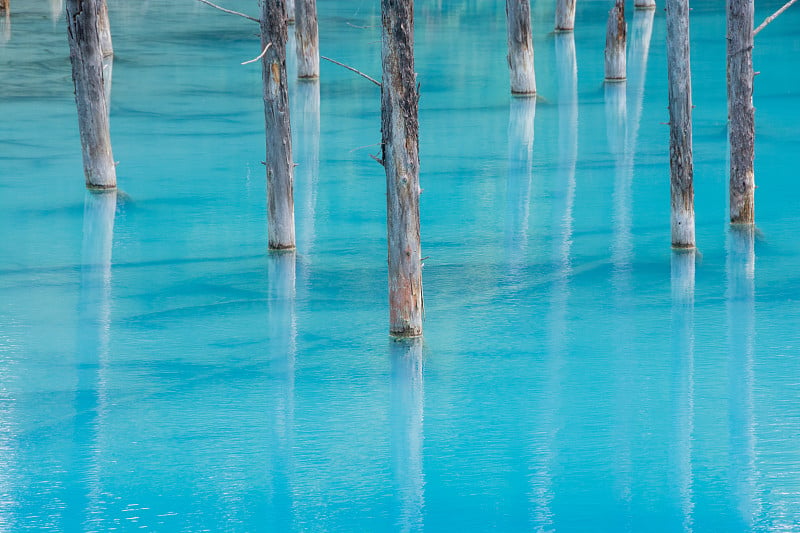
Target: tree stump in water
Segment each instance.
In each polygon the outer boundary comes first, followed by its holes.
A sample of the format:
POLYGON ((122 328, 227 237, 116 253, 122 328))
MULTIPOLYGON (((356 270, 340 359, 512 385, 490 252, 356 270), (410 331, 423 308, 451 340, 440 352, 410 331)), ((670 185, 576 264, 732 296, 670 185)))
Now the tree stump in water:
POLYGON ((729 187, 729 204, 730 222, 734 224, 754 224, 754 170, 755 112, 753 105, 753 84, 754 74, 752 62, 754 15, 754 0, 727 0, 727 84, 730 152, 729 187))
POLYGON ((689 33, 689 0, 666 0, 667 20, 667 47, 670 129, 671 210, 672 245, 676 248, 695 248, 695 231, 691 110, 692 106, 689 33))
POLYGON ((387 224, 390 314, 390 334, 399 337, 413 337, 422 335, 423 299, 419 207, 418 102, 419 97, 414 66, 413 46, 414 42, 413 11, 413 0, 381 0, 382 22, 382 79, 381 100, 382 162, 385 168, 387 184, 387 224))
POLYGON ((536 94, 536 87, 534 67, 534 55, 530 14, 530 0, 506 0, 508 51, 507 59, 510 71, 511 90, 512 94, 532 96, 536 94))
POLYGON ((262 60, 263 94, 265 109, 267 192, 268 196, 268 231, 269 249, 274 250, 286 250, 295 248, 294 202, 293 197, 293 166, 286 69, 286 46, 288 37, 285 0, 263 0, 262 5, 261 28, 262 47, 267 49, 262 60))
POLYGON ((296 15, 295 20, 296 26, 295 30, 298 78, 313 79, 319 77, 319 63, 318 26, 316 0, 296 0, 296 15))
POLYGON ((605 80, 609 82, 617 82, 626 80, 626 44, 627 30, 625 21, 624 6, 624 0, 616 0, 614 7, 610 10, 607 25, 607 30, 605 52, 605 80))
POLYGON ((94 189, 110 189, 116 187, 116 173, 111 146, 108 113, 104 82, 101 43, 99 33, 99 22, 100 6, 98 0, 68 0, 66 6, 67 11, 68 37, 82 149, 84 169, 87 187, 94 189))
POLYGON ((557 0, 555 20, 555 31, 557 32, 574 31, 575 9, 575 4, 576 0, 557 0))

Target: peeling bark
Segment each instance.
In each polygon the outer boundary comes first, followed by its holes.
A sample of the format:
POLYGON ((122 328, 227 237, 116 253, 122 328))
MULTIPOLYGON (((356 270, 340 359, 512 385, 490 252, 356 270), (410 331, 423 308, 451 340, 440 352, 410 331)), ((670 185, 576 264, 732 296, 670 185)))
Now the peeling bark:
POLYGON ((730 152, 729 189, 729 206, 730 222, 734 224, 754 224, 754 155, 755 133, 755 110, 753 106, 753 84, 754 74, 752 61, 754 14, 754 0, 727 0, 727 84, 730 152))
POLYGON ((666 0, 667 20, 667 48, 669 95, 670 135, 671 210, 672 246, 678 248, 695 248, 695 231, 691 110, 692 105, 689 33, 689 0, 666 0))
POLYGON ((262 0, 261 32, 262 48, 271 45, 262 59, 263 93, 265 108, 266 152, 267 191, 268 197, 268 224, 269 246, 271 250, 295 249, 294 201, 293 196, 293 166, 286 69, 286 46, 288 37, 285 0, 262 0))
POLYGON ((387 183, 387 225, 390 315, 390 334, 399 337, 413 337, 422 335, 423 299, 419 209, 418 95, 413 52, 414 37, 413 16, 413 0, 381 0, 382 22, 382 66, 383 80, 381 92, 382 117, 381 124, 383 149, 382 162, 385 168, 387 183))
POLYGON ((614 7, 610 10, 607 25, 607 30, 605 52, 605 80, 611 82, 624 81, 626 78, 626 47, 627 29, 625 20, 624 5, 624 0, 616 0, 614 7))
POLYGON ((101 44, 98 30, 100 6, 97 0, 68 0, 66 5, 69 43, 82 149, 84 169, 87 187, 97 189, 111 189, 116 187, 116 174, 111 145, 107 103, 105 95, 101 44))
POLYGON ((574 31, 575 9, 576 0, 557 0, 555 22, 555 31, 557 32, 574 31))
POLYGON ((536 95, 536 85, 534 67, 534 53, 532 36, 529 0, 506 0, 508 51, 507 59, 510 71, 511 93, 518 95, 536 95))
POLYGON ((296 0, 296 27, 295 31, 298 77, 312 79, 319 77, 319 62, 318 25, 316 0, 296 0))

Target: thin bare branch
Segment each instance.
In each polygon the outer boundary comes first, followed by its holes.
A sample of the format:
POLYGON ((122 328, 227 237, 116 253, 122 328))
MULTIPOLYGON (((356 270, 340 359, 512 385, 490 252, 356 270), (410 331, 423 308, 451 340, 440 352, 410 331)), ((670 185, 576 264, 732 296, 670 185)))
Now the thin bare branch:
POLYGON ((207 0, 197 0, 226 13, 236 15, 258 23, 261 21, 257 18, 252 17, 243 13, 231 10, 226 9, 207 0))
POLYGON ((369 148, 384 144, 381 142, 377 142, 379 143, 374 143, 372 144, 359 147, 353 149, 348 152, 351 153, 362 149, 369 148))
POLYGON ((753 36, 757 35, 763 29, 798 0, 789 0, 784 6, 779 9, 772 15, 764 20, 764 22, 755 29, 753 33, 753 36))
POLYGON ((266 45, 266 46, 260 54, 256 57, 250 60, 241 63, 241 65, 244 65, 252 63, 257 61, 264 57, 265 54, 272 44, 271 42, 266 45))
POLYGON ((381 83, 364 73, 352 67, 340 62, 324 56, 320 56, 320 58, 343 67, 351 71, 356 73, 372 82, 380 87, 381 83))

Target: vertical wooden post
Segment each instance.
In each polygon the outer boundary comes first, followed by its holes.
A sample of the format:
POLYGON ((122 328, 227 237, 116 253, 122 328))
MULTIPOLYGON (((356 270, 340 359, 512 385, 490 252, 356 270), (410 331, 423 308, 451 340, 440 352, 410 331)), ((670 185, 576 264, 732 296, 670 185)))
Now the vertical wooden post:
POLYGON ((116 187, 116 173, 111 146, 107 104, 105 97, 101 45, 98 31, 99 5, 97 0, 68 0, 66 7, 67 11, 68 37, 73 80, 74 84, 85 175, 87 188, 96 189, 110 189, 116 187))
POLYGON ((10 0, 0 0, 0 15, 4 15, 10 12, 10 0))
POLYGON ((295 0, 285 0, 285 12, 286 22, 289 24, 294 24, 295 20, 295 13, 296 9, 295 4, 295 0))
POLYGON ((382 85, 381 94, 382 116, 382 159, 387 179, 387 218, 390 324, 390 334, 399 337, 413 337, 422 335, 423 299, 419 209, 418 102, 419 97, 414 66, 414 53, 413 0, 381 0, 382 22, 382 85))
POLYGON ((754 174, 755 112, 753 105, 753 84, 754 74, 752 62, 754 15, 754 0, 727 0, 727 83, 730 151, 729 198, 730 222, 734 224, 754 224, 754 174))
POLYGON ((555 31, 558 32, 574 31, 575 9, 576 0, 556 0, 555 31))
POLYGON ((103 58, 114 55, 107 5, 107 0, 99 0, 98 29, 102 54, 103 58))
POLYGON ((671 209, 672 246, 678 248, 693 248, 695 244, 695 231, 691 111, 692 107, 689 34, 689 0, 666 0, 667 24, 667 50, 669 90, 670 140, 671 209))
POLYGON ((656 9, 656 4, 655 0, 634 0, 634 9, 656 9))
POLYGON ((268 48, 262 60, 263 93, 265 108, 267 190, 268 194, 268 224, 269 246, 270 250, 286 250, 295 248, 294 202, 293 197, 293 165, 286 68, 286 46, 288 37, 285 13, 286 11, 285 0, 262 0, 261 33, 262 48, 268 48))
POLYGON ((607 25, 607 30, 605 50, 605 80, 609 82, 625 81, 626 77, 626 44, 627 32, 624 9, 625 4, 624 0, 616 0, 614 7, 610 10, 607 25))
POLYGON ((512 94, 519 95, 535 95, 536 89, 534 66, 534 53, 532 36, 529 0, 506 0, 508 51, 507 59, 510 71, 511 89, 512 94))
POLYGON ((318 25, 316 0, 296 0, 296 26, 295 31, 298 77, 312 79, 319 77, 319 62, 318 25))

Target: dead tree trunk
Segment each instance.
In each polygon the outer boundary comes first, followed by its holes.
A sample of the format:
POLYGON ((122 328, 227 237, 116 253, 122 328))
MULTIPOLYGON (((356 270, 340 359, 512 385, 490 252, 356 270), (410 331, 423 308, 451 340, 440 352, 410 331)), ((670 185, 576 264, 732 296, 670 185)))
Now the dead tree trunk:
POLYGON ((695 244, 695 232, 691 111, 692 105, 689 33, 689 0, 666 0, 667 20, 667 49, 669 93, 670 137, 671 206, 672 246, 678 248, 693 248, 695 244))
POLYGON ((10 12, 10 0, 0 0, 0 15, 5 15, 5 14, 10 12))
POLYGON ((319 63, 318 26, 316 0, 296 0, 296 26, 295 30, 298 76, 299 78, 314 79, 319 77, 319 63))
POLYGON ((103 58, 114 55, 109 21, 107 4, 107 0, 99 0, 98 29, 102 54, 103 58))
POLYGON ((536 89, 534 66, 534 56, 530 12, 530 0, 506 0, 508 48, 508 54, 507 58, 510 71, 511 90, 512 94, 521 95, 535 95, 536 89))
POLYGON ((268 193, 268 221, 269 249, 274 250, 286 250, 295 248, 294 202, 293 197, 293 167, 286 69, 286 47, 288 35, 285 15, 286 11, 285 0, 262 0, 261 33, 262 47, 266 49, 262 61, 263 93, 265 108, 267 189, 268 193))
POLYGON ((635 0, 634 5, 634 9, 656 9, 656 4, 655 0, 635 0))
POLYGON ((381 99, 382 161, 385 168, 387 183, 387 225, 390 315, 390 334, 399 337, 413 337, 422 335, 423 299, 419 209, 418 95, 413 52, 414 37, 413 16, 413 0, 381 0, 382 22, 382 80, 381 99))
POLYGON ((555 32, 574 31, 575 9, 576 0, 557 0, 555 22, 555 32))
POLYGON ((295 21, 295 0, 285 0, 285 12, 286 22, 289 24, 293 24, 295 21))
POLYGON ((755 111, 753 105, 753 82, 754 74, 752 62, 754 15, 754 0, 727 0, 727 81, 730 157, 729 192, 729 204, 730 222, 734 224, 754 224, 754 177, 755 111))
POLYGON ((104 91, 103 69, 101 43, 98 30, 100 7, 97 0, 68 0, 66 5, 67 13, 68 35, 83 157, 84 168, 87 187, 93 189, 110 189, 116 187, 116 174, 111 145, 107 104, 104 91))
POLYGON ((624 81, 626 78, 626 41, 627 33, 624 10, 624 0, 616 0, 614 7, 610 10, 607 25, 607 31, 605 51, 605 81, 612 82, 624 81))

